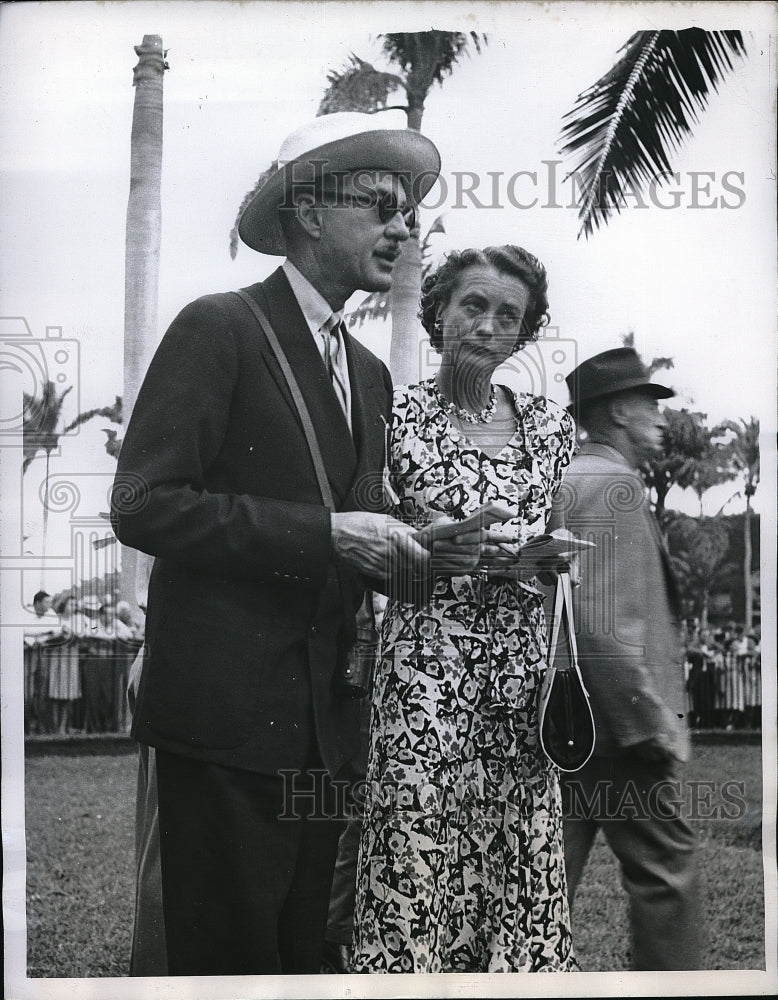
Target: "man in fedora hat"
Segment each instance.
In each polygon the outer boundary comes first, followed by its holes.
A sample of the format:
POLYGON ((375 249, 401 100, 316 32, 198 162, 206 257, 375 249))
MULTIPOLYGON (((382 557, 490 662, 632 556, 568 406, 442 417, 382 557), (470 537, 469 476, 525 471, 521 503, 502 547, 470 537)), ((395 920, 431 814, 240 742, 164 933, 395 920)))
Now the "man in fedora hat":
MULTIPOLYGON (((169 974, 208 975, 319 971, 335 851, 341 827, 332 781, 345 775, 359 745, 358 706, 338 689, 338 669, 355 635, 354 614, 362 599, 364 577, 381 577, 400 564, 423 573, 430 557, 409 528, 389 517, 379 488, 393 388, 386 368, 345 330, 341 311, 353 292, 389 290, 395 261, 415 224, 415 202, 429 190, 439 171, 439 153, 428 139, 378 115, 333 114, 291 133, 279 151, 278 168, 246 206, 239 223, 240 237, 254 250, 287 258, 270 277, 243 290, 269 321, 307 406, 335 507, 325 506, 314 461, 283 365, 249 305, 235 293, 208 295, 184 307, 161 342, 138 397, 122 447, 113 498, 113 520, 119 540, 156 557, 149 583, 144 664, 133 717, 133 737, 156 750, 163 907, 169 974)), ((473 565, 481 536, 476 532, 449 546, 453 557, 473 565)))
POLYGON ((574 616, 580 667, 591 701, 596 727, 595 754, 582 769, 563 778, 565 860, 571 905, 598 827, 619 861, 630 904, 633 966, 638 970, 700 969, 699 913, 694 834, 683 815, 681 764, 689 758, 690 743, 685 708, 679 597, 663 538, 647 500, 638 466, 661 449, 665 422, 657 401, 675 395, 670 388, 652 382, 636 351, 626 347, 603 352, 579 365, 566 379, 571 395, 570 409, 587 438, 571 464, 551 516, 550 529, 562 525, 597 545, 580 555, 580 585, 574 592, 574 616))

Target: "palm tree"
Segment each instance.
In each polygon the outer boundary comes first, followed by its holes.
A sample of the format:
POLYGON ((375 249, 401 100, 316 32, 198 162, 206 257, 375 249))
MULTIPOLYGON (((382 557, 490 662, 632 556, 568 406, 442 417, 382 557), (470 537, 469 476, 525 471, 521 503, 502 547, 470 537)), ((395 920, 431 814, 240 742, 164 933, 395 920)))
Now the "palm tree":
POLYGON ((575 173, 583 196, 579 210, 580 230, 588 238, 596 227, 607 224, 613 210, 620 212, 625 196, 652 182, 661 182, 671 173, 670 154, 679 149, 724 76, 733 69, 732 55, 744 56, 746 51, 741 31, 706 31, 695 27, 679 31, 644 31, 634 34, 620 50, 624 54, 606 75, 578 96, 574 109, 563 117, 561 153, 578 157, 575 173))
MULTIPOLYGON (((318 109, 319 115, 345 111, 375 112, 388 109, 390 100, 405 98, 401 108, 407 113, 408 128, 421 131, 426 98, 435 83, 440 84, 451 74, 459 60, 473 48, 479 53, 487 38, 475 32, 430 31, 380 34, 382 53, 389 62, 399 68, 399 73, 381 71, 353 53, 342 70, 331 70, 327 77, 328 84, 318 109)), ((422 268, 422 250, 417 233, 412 233, 395 265, 389 301, 392 319, 392 336, 389 367, 396 383, 411 382, 418 374, 417 356, 418 330, 417 312, 420 299, 422 268)), ((271 165, 244 199, 241 210, 272 169, 271 165)), ((230 248, 233 259, 237 248, 237 220, 231 234, 230 248)))
POLYGON ((747 420, 741 419, 739 424, 732 421, 726 421, 723 427, 732 432, 733 437, 729 445, 732 466, 736 473, 743 476, 746 505, 744 521, 744 562, 743 566, 745 595, 745 627, 747 632, 751 630, 753 623, 753 611, 754 601, 752 575, 752 560, 751 527, 752 513, 751 500, 755 493, 760 479, 760 449, 759 445, 760 421, 753 416, 747 420))
POLYGON ((641 471, 647 486, 656 493, 655 513, 661 521, 664 513, 666 496, 673 485, 695 491, 700 505, 700 519, 703 515, 702 502, 703 494, 712 486, 732 478, 730 453, 723 440, 725 429, 724 425, 709 428, 706 414, 668 408, 664 411, 666 419, 662 452, 648 461, 641 471))
MULTIPOLYGON (((140 385, 150 358, 151 349, 156 340, 159 259, 161 230, 161 181, 163 142, 163 77, 168 66, 160 35, 144 35, 142 44, 134 47, 139 61, 134 68, 133 83, 135 90, 131 136, 130 163, 130 186, 126 223, 124 372, 123 400, 126 420, 130 419, 140 385)), ((135 578, 136 556, 134 550, 122 547, 121 597, 135 607, 135 578)))
POLYGON ((155 342, 158 298, 158 278, 161 226, 161 201, 160 194, 163 142, 163 74, 167 67, 161 37, 157 35, 144 35, 142 44, 134 47, 139 58, 134 70, 133 84, 135 88, 130 154, 130 186, 126 223, 124 374, 124 407, 128 420, 149 359, 150 345, 155 342))
POLYGON ((729 559, 730 535, 726 524, 718 518, 704 517, 697 519, 681 514, 674 518, 669 527, 669 546, 672 554, 671 559, 683 593, 688 594, 695 602, 695 612, 699 612, 702 629, 707 627, 711 594, 715 589, 728 584, 736 567, 729 559))
POLYGON ((58 396, 54 382, 48 381, 44 384, 40 398, 23 392, 23 474, 41 449, 48 455, 57 447, 61 433, 56 430, 61 414, 64 399, 72 390, 72 386, 68 387, 58 396))
MULTIPOLYGON (((54 383, 48 380, 44 385, 40 398, 26 393, 23 394, 23 463, 22 470, 24 475, 39 451, 43 451, 47 459, 44 479, 43 508, 42 559, 45 560, 48 524, 49 502, 50 454, 59 447, 60 438, 96 416, 106 417, 116 423, 122 423, 122 399, 117 396, 112 406, 97 408, 83 412, 60 430, 57 429, 61 418, 64 400, 73 387, 68 387, 58 395, 54 383)), ((109 432, 109 439, 106 443, 106 451, 110 454, 110 434, 115 432, 109 432)))
POLYGON ((729 451, 724 441, 725 429, 723 424, 709 428, 706 423, 707 415, 693 413, 686 415, 692 420, 686 425, 689 436, 687 440, 687 460, 678 481, 679 487, 692 489, 699 501, 699 522, 704 521, 703 496, 712 487, 730 480, 732 475, 729 451))
POLYGON ((44 483, 43 513, 42 564, 45 559, 48 523, 49 501, 50 455, 58 446, 62 432, 57 431, 64 400, 73 387, 68 387, 59 395, 52 380, 44 384, 40 398, 23 392, 23 462, 22 469, 23 475, 41 449, 45 454, 46 464, 44 483))
MULTIPOLYGON (((383 54, 401 70, 400 74, 383 73, 354 55, 343 70, 330 72, 326 91, 319 108, 320 114, 349 110, 375 111, 386 107, 391 95, 404 92, 406 100, 405 109, 409 128, 421 131, 426 99, 434 83, 442 85, 462 56, 472 47, 479 53, 486 38, 476 32, 423 31, 380 34, 383 54)), ((418 233, 412 233, 395 265, 390 295, 392 322, 392 334, 389 366, 396 383, 413 382, 418 376, 418 311, 421 289, 423 259, 418 233)))

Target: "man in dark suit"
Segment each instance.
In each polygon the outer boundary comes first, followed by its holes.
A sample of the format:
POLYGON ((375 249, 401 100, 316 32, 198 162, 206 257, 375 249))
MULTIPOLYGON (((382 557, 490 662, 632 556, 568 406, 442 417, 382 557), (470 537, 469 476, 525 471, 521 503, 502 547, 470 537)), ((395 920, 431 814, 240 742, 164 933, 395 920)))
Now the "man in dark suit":
MULTIPOLYGON (((354 613, 362 598, 364 577, 383 577, 400 565, 425 573, 430 555, 413 537, 413 530, 386 516, 380 485, 393 386, 384 365, 345 331, 340 314, 352 292, 389 289, 394 263, 415 222, 415 204, 431 186, 439 171, 439 153, 428 139, 404 128, 382 127, 381 116, 325 115, 285 139, 275 172, 244 209, 238 231, 249 247, 287 259, 267 280, 245 289, 272 325, 310 411, 336 509, 325 507, 304 432, 278 362, 249 307, 235 294, 206 295, 184 308, 163 338, 143 384, 122 447, 113 497, 114 526, 121 541, 156 557, 149 583, 145 659, 133 720, 133 737, 156 750, 163 903, 169 974, 207 975, 318 971, 337 841, 342 826, 333 779, 345 778, 358 747, 358 705, 339 690, 337 672, 355 635, 354 613)), ((469 566, 478 558, 476 546, 450 546, 469 566)))
POLYGON ((684 800, 681 763, 688 759, 690 743, 685 708, 679 597, 661 532, 650 509, 638 466, 661 448, 664 422, 657 400, 674 395, 668 387, 652 383, 635 350, 618 347, 583 362, 567 379, 573 412, 587 439, 570 465, 550 520, 551 530, 563 523, 578 536, 597 544, 580 555, 580 586, 572 592, 580 667, 591 701, 596 727, 595 754, 582 770, 565 777, 563 784, 565 856, 571 904, 598 827, 618 859, 630 903, 633 965, 638 970, 700 969, 700 926, 694 835, 683 814, 690 804, 684 800))

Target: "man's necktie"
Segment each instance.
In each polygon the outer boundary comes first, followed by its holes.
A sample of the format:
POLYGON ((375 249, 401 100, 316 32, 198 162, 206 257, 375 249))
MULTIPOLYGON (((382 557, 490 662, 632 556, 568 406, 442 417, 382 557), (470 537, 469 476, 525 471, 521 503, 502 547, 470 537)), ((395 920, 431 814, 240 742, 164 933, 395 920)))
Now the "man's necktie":
POLYGON ((342 336, 340 328, 340 317, 334 313, 321 328, 321 333, 324 339, 324 350, 323 355, 324 363, 333 385, 338 400, 348 421, 348 396, 347 389, 344 383, 340 363, 340 352, 346 348, 342 344, 342 336))

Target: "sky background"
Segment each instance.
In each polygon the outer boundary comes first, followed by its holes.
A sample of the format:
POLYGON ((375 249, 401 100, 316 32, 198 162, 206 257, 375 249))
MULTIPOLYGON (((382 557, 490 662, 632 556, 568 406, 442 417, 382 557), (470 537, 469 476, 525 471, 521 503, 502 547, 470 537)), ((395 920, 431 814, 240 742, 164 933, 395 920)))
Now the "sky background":
MULTIPOLYGON (((775 424, 775 297, 774 57, 769 4, 613 5, 600 4, 220 3, 170 2, 4 4, 0 10, 0 111, 3 241, 0 263, 0 316, 25 318, 34 339, 45 340, 47 327, 61 328, 67 360, 58 368, 51 342, 43 348, 53 369, 74 387, 63 408, 65 421, 122 393, 125 235, 135 46, 147 34, 161 34, 171 69, 165 74, 159 336, 186 302, 205 292, 232 289, 264 278, 280 261, 241 246, 234 262, 227 243, 239 205, 288 132, 314 116, 331 68, 342 66, 352 51, 380 66, 378 31, 437 28, 487 32, 488 45, 462 62, 427 101, 423 129, 440 147, 445 171, 422 216, 423 230, 442 212, 446 233, 433 238, 435 257, 450 248, 515 241, 541 257, 550 273, 551 341, 520 356, 506 380, 568 402, 563 376, 586 357, 616 345, 629 330, 644 357, 673 356, 675 369, 663 375, 680 393, 674 404, 704 411, 712 421, 756 415, 772 448, 775 424), (691 141, 672 161, 681 178, 657 196, 677 208, 631 206, 588 240, 581 238, 559 150, 560 123, 579 93, 606 72, 633 30, 691 25, 744 28, 748 52, 712 99, 691 141), (479 177, 478 199, 495 207, 478 207, 457 191, 456 175, 468 171, 479 177), (516 171, 536 172, 537 182, 524 175, 507 188, 516 171)), ((53 479, 77 484, 79 517, 102 511, 115 462, 103 451, 105 420, 97 419, 63 442, 50 461, 53 479)), ((41 556, 41 489, 45 463, 39 456, 23 479, 5 462, 4 489, 20 499, 19 555, 41 556)), ((60 506, 52 505, 46 556, 60 552, 74 509, 63 492, 60 506)), ((373 323, 356 334, 388 360, 389 326, 373 323)), ((705 513, 714 513, 739 487, 728 483, 706 496, 705 513)), ((668 504, 697 513, 696 498, 673 491, 668 504)), ((2 319, 6 342, 19 328, 19 320, 2 319)), ((754 506, 764 510, 766 489, 760 489, 754 506)), ((30 392, 32 375, 22 375, 23 388, 30 392)), ((738 498, 726 510, 743 508, 738 498)))

